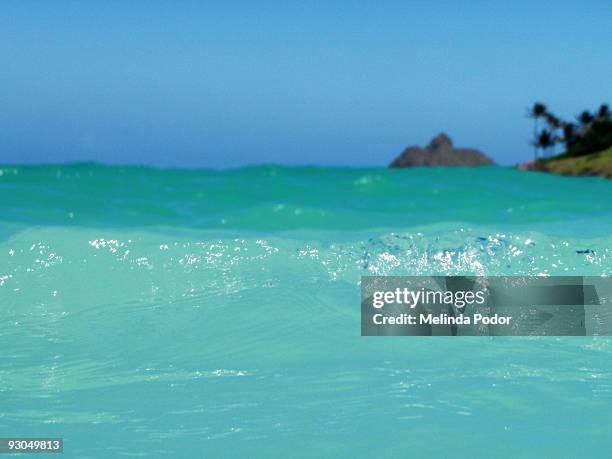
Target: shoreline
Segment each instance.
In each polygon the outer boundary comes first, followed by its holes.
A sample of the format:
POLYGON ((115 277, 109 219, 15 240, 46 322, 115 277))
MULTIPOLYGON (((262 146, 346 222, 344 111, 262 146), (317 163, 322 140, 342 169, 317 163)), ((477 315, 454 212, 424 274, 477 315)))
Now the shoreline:
POLYGON ((608 179, 612 179, 612 146, 607 149, 596 153, 575 157, 567 157, 562 154, 554 157, 525 162, 517 165, 516 169, 521 170, 545 172, 556 175, 572 176, 603 177, 608 179))

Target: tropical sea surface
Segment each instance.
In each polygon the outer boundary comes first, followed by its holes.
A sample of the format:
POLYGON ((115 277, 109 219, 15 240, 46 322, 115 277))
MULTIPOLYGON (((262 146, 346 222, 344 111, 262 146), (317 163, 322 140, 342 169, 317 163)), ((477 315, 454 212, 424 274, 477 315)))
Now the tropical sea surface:
POLYGON ((177 170, 78 164, 59 166, 0 166, 0 436, 64 437, 64 457, 166 456, 171 457, 608 457, 612 448, 612 337, 360 337, 360 276, 364 275, 501 274, 612 275, 612 181, 598 178, 569 178, 502 168, 404 170, 260 166, 227 171, 177 170))

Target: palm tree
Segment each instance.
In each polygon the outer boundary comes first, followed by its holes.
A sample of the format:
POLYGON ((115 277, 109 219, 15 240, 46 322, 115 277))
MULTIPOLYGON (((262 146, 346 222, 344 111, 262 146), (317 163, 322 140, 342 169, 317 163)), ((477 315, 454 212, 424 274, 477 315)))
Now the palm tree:
POLYGON ((580 156, 603 150, 612 145, 612 115, 609 105, 604 103, 594 113, 586 110, 576 116, 577 122, 572 123, 559 118, 549 111, 545 104, 537 102, 528 111, 528 116, 534 119, 534 130, 533 139, 531 143, 534 147, 534 161, 538 160, 541 148, 545 157, 549 156, 550 148, 555 154, 555 147, 557 143, 565 143, 565 156, 580 156), (544 127, 539 130, 539 122, 540 118, 544 119, 544 127))
POLYGON ((568 149, 572 145, 577 141, 577 126, 573 123, 563 123, 563 137, 562 139, 568 149))
POLYGON ((543 116, 545 119, 548 125, 553 129, 557 129, 561 127, 562 123, 559 118, 552 114, 547 112, 543 116))
POLYGON ((585 109, 578 117, 578 119, 583 126, 585 126, 592 122, 594 118, 592 114, 586 110, 585 109))
POLYGON ((547 113, 547 109, 546 105, 542 103, 536 102, 533 106, 528 112, 528 116, 534 119, 534 160, 536 160, 538 156, 538 151, 539 143, 538 132, 539 128, 538 123, 539 118, 544 117, 547 113))
POLYGON ((553 137, 551 132, 547 129, 543 129, 540 133, 537 139, 537 146, 543 148, 545 154, 548 149, 549 148, 553 147, 555 143, 555 139, 553 137))

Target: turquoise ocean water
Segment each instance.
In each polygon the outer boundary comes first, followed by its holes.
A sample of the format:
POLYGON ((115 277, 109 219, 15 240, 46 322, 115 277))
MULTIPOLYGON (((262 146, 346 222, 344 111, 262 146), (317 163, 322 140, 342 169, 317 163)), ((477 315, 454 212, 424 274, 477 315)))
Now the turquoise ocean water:
POLYGON ((392 338, 360 337, 359 281, 361 275, 504 274, 612 275, 612 181, 595 178, 567 178, 500 168, 411 170, 256 167, 225 171, 190 171, 80 165, 0 168, 0 436, 63 436, 66 457, 164 456, 169 457, 609 457, 612 446, 612 339, 603 337, 531 338, 392 338))

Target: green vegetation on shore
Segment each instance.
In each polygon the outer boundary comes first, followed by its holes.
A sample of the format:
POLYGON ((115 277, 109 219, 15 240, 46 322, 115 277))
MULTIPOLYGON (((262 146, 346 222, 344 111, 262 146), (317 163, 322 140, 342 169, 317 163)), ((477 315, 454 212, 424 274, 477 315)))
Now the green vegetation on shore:
POLYGON ((537 170, 558 174, 574 176, 603 176, 608 178, 612 178, 612 146, 603 151, 575 157, 570 156, 563 154, 550 158, 537 160, 534 168, 537 170))
POLYGON ((566 175, 596 175, 612 178, 612 117, 608 104, 602 104, 598 110, 592 113, 585 110, 576 117, 577 123, 562 120, 550 112, 543 103, 535 103, 528 115, 534 119, 534 137, 535 155, 534 162, 529 165, 523 165, 523 169, 532 169, 566 175), (564 144, 566 150, 558 155, 546 158, 546 153, 558 143, 564 144), (542 130, 538 130, 538 122, 541 118, 545 121, 545 126, 542 130), (538 158, 538 152, 541 148, 544 158, 538 158))

